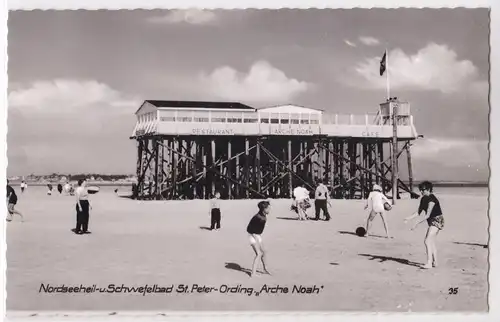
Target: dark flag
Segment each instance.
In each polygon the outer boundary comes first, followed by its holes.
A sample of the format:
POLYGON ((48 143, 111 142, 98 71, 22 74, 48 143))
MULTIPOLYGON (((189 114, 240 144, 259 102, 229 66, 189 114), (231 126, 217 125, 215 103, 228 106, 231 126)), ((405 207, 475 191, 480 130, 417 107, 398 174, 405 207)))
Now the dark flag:
POLYGON ((387 52, 384 52, 384 54, 380 62, 380 76, 384 76, 383 75, 386 70, 386 56, 387 52))

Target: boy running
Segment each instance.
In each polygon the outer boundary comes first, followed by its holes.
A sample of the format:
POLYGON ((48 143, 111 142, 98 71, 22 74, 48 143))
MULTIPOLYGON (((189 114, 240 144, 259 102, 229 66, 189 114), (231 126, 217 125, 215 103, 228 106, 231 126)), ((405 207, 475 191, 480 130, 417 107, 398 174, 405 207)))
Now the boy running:
POLYGON ((7 188, 6 186, 7 194, 7 205, 9 216, 5 219, 9 222, 12 221, 14 213, 20 216, 21 217, 21 221, 24 222, 24 218, 22 214, 14 208, 17 203, 18 199, 14 189, 10 186, 9 181, 8 179, 7 182, 7 188))

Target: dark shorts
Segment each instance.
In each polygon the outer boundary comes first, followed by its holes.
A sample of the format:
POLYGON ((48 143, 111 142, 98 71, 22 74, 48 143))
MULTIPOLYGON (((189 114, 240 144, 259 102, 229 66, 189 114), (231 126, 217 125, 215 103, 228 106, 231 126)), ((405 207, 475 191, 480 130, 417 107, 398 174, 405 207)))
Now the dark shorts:
POLYGON ((434 226, 440 230, 442 230, 444 227, 444 219, 443 215, 439 215, 441 216, 432 217, 427 220, 429 226, 434 226))
POLYGON ((9 202, 7 207, 8 209, 9 214, 13 215, 12 214, 14 213, 15 203, 13 203, 9 202))

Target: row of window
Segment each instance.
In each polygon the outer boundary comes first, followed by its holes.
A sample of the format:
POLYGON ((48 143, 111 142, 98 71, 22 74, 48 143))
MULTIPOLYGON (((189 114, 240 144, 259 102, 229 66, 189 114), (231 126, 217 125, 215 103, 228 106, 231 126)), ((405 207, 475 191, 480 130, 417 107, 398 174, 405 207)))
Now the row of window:
MULTIPOLYGON (((261 123, 272 124, 319 124, 319 120, 300 120, 276 119, 261 119, 261 123)), ((210 118, 204 117, 193 117, 195 118, 187 117, 178 117, 170 116, 168 117, 162 117, 159 119, 163 122, 191 122, 208 123, 210 118)), ((227 122, 225 118, 212 118, 211 121, 213 123, 242 123, 242 120, 241 118, 227 118, 227 122)), ((252 118, 244 118, 243 123, 257 123, 258 123, 258 119, 252 118)))

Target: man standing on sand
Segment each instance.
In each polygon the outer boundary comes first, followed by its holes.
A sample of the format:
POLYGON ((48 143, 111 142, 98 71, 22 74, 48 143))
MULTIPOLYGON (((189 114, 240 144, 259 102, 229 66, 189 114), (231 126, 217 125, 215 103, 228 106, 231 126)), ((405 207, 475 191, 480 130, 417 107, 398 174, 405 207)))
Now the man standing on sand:
POLYGON ((329 193, 328 189, 324 183, 324 181, 320 181, 320 182, 315 191, 315 219, 313 219, 317 221, 320 220, 320 213, 322 210, 325 217, 325 221, 329 221, 330 220, 330 216, 328 210, 329 197, 329 193))

